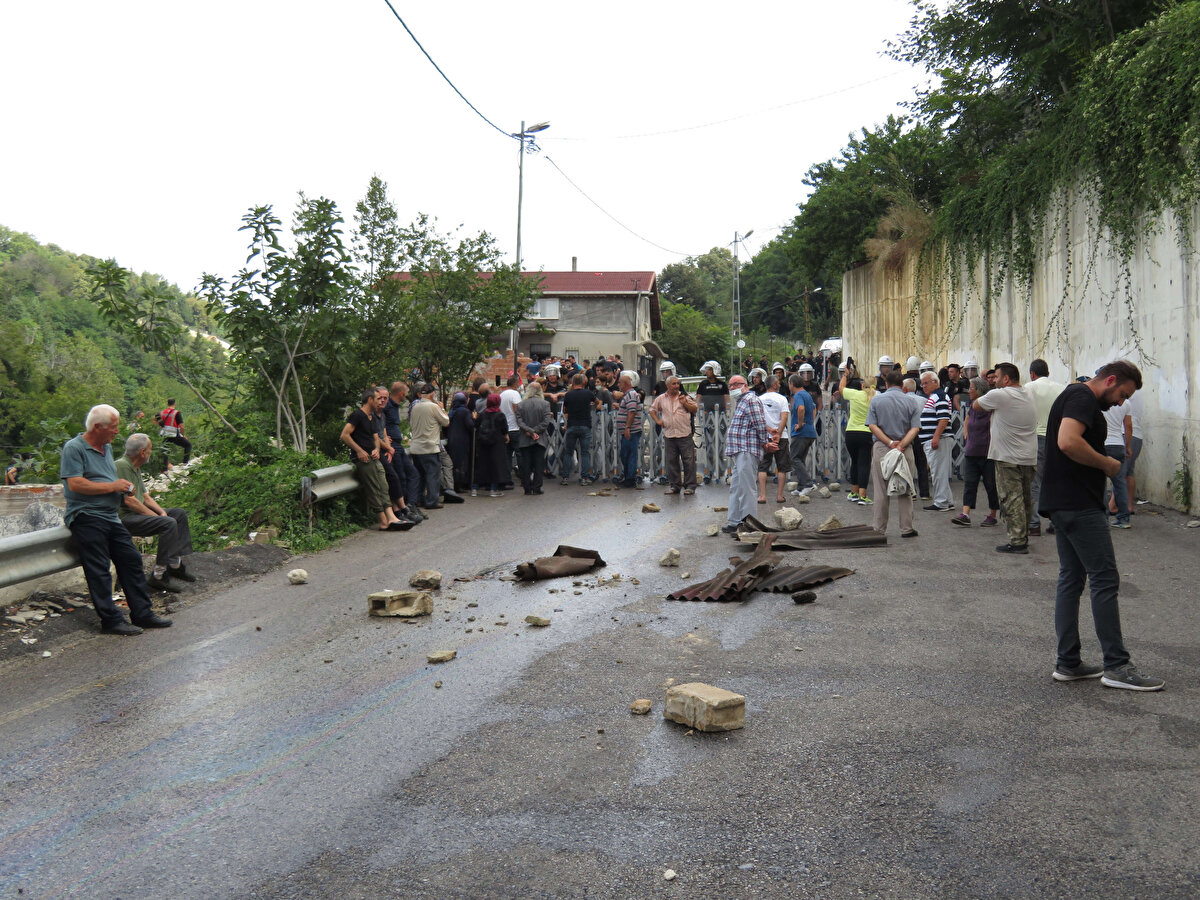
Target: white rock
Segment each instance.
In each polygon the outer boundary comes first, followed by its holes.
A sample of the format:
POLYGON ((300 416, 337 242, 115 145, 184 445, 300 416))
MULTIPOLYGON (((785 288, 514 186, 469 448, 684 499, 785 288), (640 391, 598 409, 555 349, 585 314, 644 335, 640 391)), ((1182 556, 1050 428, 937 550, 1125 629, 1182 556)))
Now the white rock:
POLYGON ((1195 528, 1200 527, 1200 520, 1192 520, 1188 522, 1186 527, 1191 528, 1195 528))
POLYGON ((807 504, 811 502, 810 496, 806 495, 801 495, 796 498, 796 502, 799 504, 807 504))
POLYGON ((796 490, 798 486, 798 482, 793 481, 789 481, 785 483, 785 491, 790 492, 796 490))
POLYGON ((307 571, 301 568, 290 570, 287 576, 290 583, 294 585, 306 584, 308 580, 308 575, 307 571))
POLYGON ((677 877, 677 873, 671 869, 666 869, 663 875, 664 880, 669 881, 673 881, 677 877))
POLYGON ((676 567, 680 564, 681 553, 675 548, 669 548, 659 562, 660 566, 667 567, 676 567))
POLYGON ((796 509, 789 507, 785 507, 775 511, 774 516, 780 527, 785 530, 793 530, 799 527, 803 520, 803 515, 796 509))
POLYGON ((816 493, 824 499, 830 499, 831 495, 830 488, 823 485, 817 488, 816 493))
POLYGON ((52 655, 51 651, 43 651, 41 655, 42 655, 42 658, 50 658, 52 655))
POLYGON ((827 532, 833 530, 842 528, 843 526, 839 519, 834 515, 830 515, 818 529, 818 532, 827 532))
POLYGON ((707 536, 715 536, 719 534, 720 530, 720 526, 714 523, 707 526, 706 531, 707 536))
POLYGON ((840 482, 834 481, 829 484, 828 487, 831 492, 841 491, 842 486, 840 482))

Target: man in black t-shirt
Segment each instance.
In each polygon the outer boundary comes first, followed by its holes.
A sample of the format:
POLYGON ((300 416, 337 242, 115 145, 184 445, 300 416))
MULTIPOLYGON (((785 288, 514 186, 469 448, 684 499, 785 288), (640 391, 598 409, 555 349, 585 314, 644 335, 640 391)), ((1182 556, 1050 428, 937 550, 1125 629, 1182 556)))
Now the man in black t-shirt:
POLYGON ((1103 366, 1089 382, 1069 385, 1052 404, 1047 425, 1044 475, 1039 501, 1039 514, 1049 517, 1054 525, 1060 569, 1055 604, 1055 623, 1058 646, 1054 680, 1073 681, 1100 677, 1104 686, 1141 691, 1162 690, 1165 681, 1137 672, 1123 643, 1118 604, 1119 578, 1104 501, 1105 478, 1118 475, 1122 462, 1106 455, 1104 447, 1108 427, 1102 412, 1127 400, 1143 384, 1139 369, 1126 361, 1116 361, 1103 366), (1079 603, 1085 578, 1089 581, 1094 624, 1103 652, 1103 669, 1082 662, 1078 623, 1079 603))
POLYGON ((729 389, 727 384, 720 376, 721 372, 719 364, 714 361, 709 361, 704 364, 701 371, 706 376, 706 380, 698 385, 695 392, 704 410, 710 412, 715 409, 727 410, 728 405, 729 389))
POLYGON ((578 446, 580 463, 580 483, 585 486, 593 483, 590 477, 591 459, 592 410, 599 408, 600 403, 596 396, 586 388, 587 378, 580 372, 571 379, 571 389, 565 395, 562 402, 566 420, 566 428, 562 449, 559 455, 561 485, 568 485, 572 466, 572 456, 578 446))

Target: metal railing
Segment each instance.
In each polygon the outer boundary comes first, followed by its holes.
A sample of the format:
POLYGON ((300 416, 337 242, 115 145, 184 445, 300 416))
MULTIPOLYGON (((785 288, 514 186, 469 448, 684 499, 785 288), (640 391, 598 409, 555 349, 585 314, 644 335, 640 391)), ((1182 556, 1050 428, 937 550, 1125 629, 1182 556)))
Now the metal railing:
POLYGON ((33 532, 0 538, 0 588, 8 587, 22 582, 71 569, 80 565, 81 561, 74 547, 70 530, 65 525, 33 532))
POLYGON ((300 500, 302 507, 309 508, 316 502, 355 491, 359 488, 353 464, 349 463, 315 470, 311 475, 301 479, 300 500))

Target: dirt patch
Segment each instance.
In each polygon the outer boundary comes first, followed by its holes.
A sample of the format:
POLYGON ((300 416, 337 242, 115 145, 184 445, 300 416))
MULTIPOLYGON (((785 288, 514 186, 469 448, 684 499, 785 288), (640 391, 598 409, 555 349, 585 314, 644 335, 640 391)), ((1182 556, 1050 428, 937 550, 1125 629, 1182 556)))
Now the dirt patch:
MULTIPOLYGON (((246 544, 215 551, 192 554, 186 558, 187 569, 199 579, 195 584, 184 584, 180 594, 151 593, 156 612, 167 614, 202 600, 233 582, 268 572, 281 566, 290 558, 290 553, 283 548, 267 544, 246 544)), ((0 661, 31 653, 39 655, 46 650, 53 652, 60 639, 80 631, 99 631, 98 619, 90 604, 76 609, 70 600, 88 602, 86 591, 38 591, 22 604, 5 608, 4 613, 35 609, 41 603, 52 604, 62 610, 55 615, 51 609, 38 610, 47 614, 42 620, 20 626, 5 622, 0 627, 0 661)), ((144 556, 145 567, 148 572, 153 564, 153 556, 144 556)))

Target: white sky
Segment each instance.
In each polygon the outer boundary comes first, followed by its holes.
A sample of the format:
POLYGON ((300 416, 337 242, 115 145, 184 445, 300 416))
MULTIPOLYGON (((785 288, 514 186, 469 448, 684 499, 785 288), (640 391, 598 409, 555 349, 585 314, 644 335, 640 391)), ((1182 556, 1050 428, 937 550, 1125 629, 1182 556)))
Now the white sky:
MULTIPOLYGON (((230 277, 246 257, 239 218, 252 205, 270 203, 288 224, 298 191, 334 198, 348 222, 373 173, 386 180, 403 220, 427 211, 445 228, 492 232, 508 260, 515 254, 518 144, 487 126, 442 80, 381 0, 209 0, 203 3, 62 1, 0 3, 0 77, 7 86, 0 143, 0 223, 71 251, 115 258, 128 268, 158 272, 188 291, 205 270, 230 277)), ((539 154, 526 156, 522 246, 525 269, 569 269, 574 254, 581 270, 656 269, 754 230, 743 251, 753 253, 791 219, 806 190, 800 180, 809 166, 837 154, 851 132, 882 121, 912 95, 921 73, 881 57, 884 42, 905 29, 913 11, 907 0, 777 0, 741 4, 660 0, 598 4, 525 0, 518 2, 392 2, 435 61, 470 101, 506 132, 549 120, 539 154), (550 157, 606 211, 665 251, 629 234, 583 198, 542 156, 550 157)))

